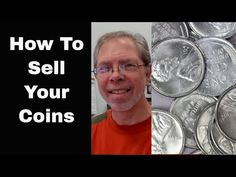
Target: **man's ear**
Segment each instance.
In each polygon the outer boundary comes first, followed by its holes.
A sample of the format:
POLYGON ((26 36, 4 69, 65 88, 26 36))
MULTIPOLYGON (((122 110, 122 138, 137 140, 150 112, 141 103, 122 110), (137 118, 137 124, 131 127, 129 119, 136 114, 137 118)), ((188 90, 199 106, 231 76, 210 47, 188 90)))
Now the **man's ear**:
POLYGON ((148 83, 150 79, 151 75, 152 68, 152 64, 148 64, 146 67, 146 71, 145 71, 147 82, 148 83))

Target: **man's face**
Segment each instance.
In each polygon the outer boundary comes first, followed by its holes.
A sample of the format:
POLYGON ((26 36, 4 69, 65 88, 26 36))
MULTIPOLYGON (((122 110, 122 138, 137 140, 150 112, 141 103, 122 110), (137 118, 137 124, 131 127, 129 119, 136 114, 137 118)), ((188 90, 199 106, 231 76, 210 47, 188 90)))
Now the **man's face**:
POLYGON ((106 101, 111 107, 113 109, 119 111, 125 111, 131 109, 135 104, 139 102, 141 98, 145 100, 144 92, 145 86, 148 79, 150 75, 150 67, 146 69, 142 66, 138 67, 136 71, 130 71, 120 72, 118 68, 119 64, 144 64, 140 58, 139 59, 138 51, 135 46, 132 40, 128 38, 120 38, 118 39, 112 39, 107 41, 102 45, 98 54, 97 61, 97 67, 104 66, 108 66, 113 68, 113 72, 102 74, 97 74, 98 86, 101 94, 106 101))

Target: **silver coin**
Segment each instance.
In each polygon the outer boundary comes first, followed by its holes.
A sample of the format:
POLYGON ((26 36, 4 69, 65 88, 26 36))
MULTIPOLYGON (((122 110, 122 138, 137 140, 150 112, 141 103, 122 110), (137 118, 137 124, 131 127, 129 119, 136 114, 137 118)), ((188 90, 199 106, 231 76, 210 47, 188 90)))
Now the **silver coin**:
POLYGON ((194 43, 188 40, 181 38, 170 38, 172 39, 167 39, 154 46, 152 49, 152 72, 151 79, 152 87, 158 92, 166 96, 175 97, 179 97, 188 94, 197 88, 203 79, 205 70, 204 61, 203 57, 201 53, 194 43))
POLYGON ((189 37, 188 39, 191 41, 193 41, 193 42, 200 39, 200 37, 193 31, 189 25, 189 23, 186 23, 187 29, 188 29, 189 37))
POLYGON ((217 125, 215 121, 212 122, 211 130, 211 134, 214 145, 218 148, 217 149, 221 151, 221 154, 236 154, 236 143, 235 143, 231 141, 221 134, 221 133, 218 126, 217 125))
POLYGON ((210 154, 212 155, 217 154, 210 144, 210 138, 209 140, 210 134, 210 130, 209 126, 211 121, 213 121, 215 112, 215 108, 216 104, 215 102, 206 107, 202 112, 198 118, 195 124, 195 139, 199 148, 206 154, 210 154))
POLYGON ((236 32, 234 35, 229 38, 228 39, 228 40, 234 47, 236 50, 236 32))
POLYGON ((211 146, 218 155, 226 154, 219 148, 219 146, 216 142, 216 139, 213 137, 216 135, 213 135, 213 124, 215 127, 214 123, 215 125, 215 115, 214 118, 210 123, 209 126, 210 135, 209 138, 209 142, 211 146))
POLYGON ((236 83, 236 51, 232 45, 232 44, 225 40, 220 38, 211 37, 207 38, 203 38, 195 42, 202 51, 205 59, 206 69, 204 78, 202 82, 198 88, 197 89, 200 93, 212 96, 218 96, 222 94, 225 90, 236 83))
POLYGON ((186 24, 183 22, 153 22, 152 25, 152 46, 161 41, 164 39, 172 37, 184 37, 188 38, 188 30, 186 24))
POLYGON ((236 86, 234 86, 225 91, 225 93, 219 98, 216 109, 216 122, 222 134, 232 141, 235 142, 236 142, 236 86))
POLYGON ((191 27, 193 31, 201 37, 208 37, 212 36, 218 37, 227 38, 231 36, 235 33, 236 33, 236 23, 234 22, 189 22, 189 26, 191 27))
POLYGON ((207 106, 211 103, 215 102, 216 98, 199 94, 195 92, 194 93, 178 98, 172 103, 170 108, 170 112, 177 116, 181 120, 183 125, 186 130, 186 142, 185 146, 192 148, 198 148, 198 147, 195 140, 195 131, 194 126, 195 128, 195 123, 201 113, 205 108, 207 106))
POLYGON ((194 42, 200 39, 199 35, 198 37, 197 34, 195 32, 191 31, 189 33, 189 40, 193 41, 194 42))
POLYGON ((184 130, 178 118, 170 113, 168 112, 157 109, 153 109, 152 112, 152 154, 181 154, 183 150, 185 142, 185 135, 184 130))

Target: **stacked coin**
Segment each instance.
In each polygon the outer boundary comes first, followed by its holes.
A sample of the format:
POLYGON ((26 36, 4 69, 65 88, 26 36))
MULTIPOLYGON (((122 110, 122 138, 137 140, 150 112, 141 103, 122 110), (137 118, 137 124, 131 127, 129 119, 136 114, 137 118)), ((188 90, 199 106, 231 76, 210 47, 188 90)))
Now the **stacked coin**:
POLYGON ((171 113, 156 109, 153 109, 152 112, 152 154, 177 154, 182 153, 184 147, 185 141, 185 133, 183 129, 182 125, 178 117, 172 114, 171 113))
MULTIPOLYGON (((236 110, 236 93, 235 89, 236 79, 236 51, 234 47, 236 43, 236 23, 230 22, 201 22, 195 23, 191 22, 187 23, 183 22, 156 22, 152 24, 152 70, 151 83, 153 88, 152 93, 157 92, 167 97, 175 98, 170 108, 168 113, 173 116, 177 117, 183 128, 182 138, 185 138, 184 143, 185 149, 177 152, 179 153, 198 154, 236 154, 236 110), (192 151, 184 150, 188 148, 192 149, 192 151)), ((159 148, 157 141, 161 139, 156 139, 159 126, 154 125, 157 118, 155 108, 153 108, 152 143, 153 147, 152 151, 155 154, 166 152, 167 153, 177 153, 172 151, 154 150, 159 148)))
POLYGON ((214 147, 212 142, 214 142, 210 139, 211 133, 211 123, 212 123, 214 119, 215 107, 216 103, 214 102, 206 107, 199 116, 197 120, 196 120, 194 132, 195 132, 194 137, 195 135, 195 140, 198 146, 201 150, 203 152, 206 154, 210 154, 215 155, 213 154, 218 154, 214 147))
POLYGON ((189 147, 190 148, 197 148, 197 145, 194 138, 195 134, 195 130, 194 127, 197 120, 202 111, 204 110, 206 106, 216 101, 214 97, 203 95, 196 92, 193 93, 176 99, 172 104, 170 108, 170 112, 178 116, 181 120, 186 132, 186 142, 185 146, 189 147))

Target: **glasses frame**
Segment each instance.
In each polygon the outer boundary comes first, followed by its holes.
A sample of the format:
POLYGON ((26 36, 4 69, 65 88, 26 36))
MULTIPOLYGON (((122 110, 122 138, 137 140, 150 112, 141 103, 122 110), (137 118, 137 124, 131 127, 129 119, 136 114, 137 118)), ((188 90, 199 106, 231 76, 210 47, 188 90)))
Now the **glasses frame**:
MULTIPOLYGON (((98 73, 97 70, 98 67, 95 67, 97 68, 93 68, 95 69, 91 71, 96 75, 101 75, 110 73, 114 72, 114 68, 112 67, 110 67, 109 71, 102 73, 98 73)), ((126 63, 127 64, 122 64, 118 65, 118 70, 120 73, 124 73, 128 71, 129 70, 126 70, 124 66, 128 64, 126 63)), ((127 63, 131 65, 132 65, 132 66, 137 68, 136 71, 139 67, 144 66, 146 67, 148 64, 133 64, 127 63)))

